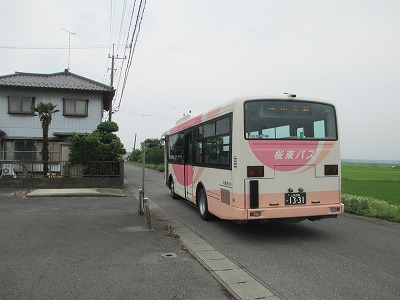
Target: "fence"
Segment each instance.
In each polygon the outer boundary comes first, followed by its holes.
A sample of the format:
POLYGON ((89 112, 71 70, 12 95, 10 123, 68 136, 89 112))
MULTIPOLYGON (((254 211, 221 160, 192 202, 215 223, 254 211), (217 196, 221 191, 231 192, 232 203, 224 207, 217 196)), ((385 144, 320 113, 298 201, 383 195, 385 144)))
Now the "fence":
MULTIPOLYGON (((50 161, 48 164, 49 171, 46 177, 54 177, 58 178, 69 177, 123 177, 123 162, 119 161, 103 161, 81 162, 57 161, 50 161)), ((39 161, 24 161, 0 160, 0 177, 27 178, 38 178, 43 177, 43 162, 39 161)))
POLYGON ((110 161, 102 162, 98 161, 90 162, 85 162, 53 161, 49 162, 49 171, 46 177, 43 174, 43 163, 40 161, 22 161, 0 160, 0 188, 26 188, 30 189, 43 188, 105 188, 123 188, 124 182, 124 161, 110 161))

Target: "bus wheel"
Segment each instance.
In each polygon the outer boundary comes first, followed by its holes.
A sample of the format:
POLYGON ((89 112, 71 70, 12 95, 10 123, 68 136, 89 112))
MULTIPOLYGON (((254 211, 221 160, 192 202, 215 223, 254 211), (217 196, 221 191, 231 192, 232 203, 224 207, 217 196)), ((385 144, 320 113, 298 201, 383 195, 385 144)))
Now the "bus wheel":
POLYGON ((197 197, 197 201, 199 212, 201 219, 205 220, 209 220, 211 219, 211 215, 209 211, 208 210, 207 198, 206 193, 204 189, 201 189, 198 193, 197 197))
POLYGON ((175 192, 174 186, 174 182, 172 178, 171 177, 169 186, 170 190, 171 196, 173 199, 177 199, 178 197, 178 196, 175 192))

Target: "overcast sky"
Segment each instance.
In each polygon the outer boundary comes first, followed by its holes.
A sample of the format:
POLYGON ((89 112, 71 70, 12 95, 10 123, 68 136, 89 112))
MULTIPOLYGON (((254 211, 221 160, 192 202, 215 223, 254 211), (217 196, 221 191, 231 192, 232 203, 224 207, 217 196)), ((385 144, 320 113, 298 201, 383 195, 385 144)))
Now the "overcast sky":
MULTIPOLYGON (((400 0, 168 0, 147 0, 140 32, 123 97, 120 98, 124 73, 121 74, 122 59, 117 59, 114 84, 117 89, 116 107, 121 100, 119 112, 112 116, 120 128, 119 136, 129 152, 133 147, 135 132, 139 142, 147 138, 158 138, 185 113, 205 111, 236 96, 281 94, 286 92, 329 100, 335 103, 338 111, 343 159, 369 159, 400 160, 400 0)), ((0 24, 0 75, 11 74, 15 72, 50 73, 60 72, 69 67, 71 72, 110 85, 110 58, 112 42, 116 45, 115 55, 122 58, 126 52, 127 31, 132 3, 126 2, 124 11, 124 0, 15 0, 2 2, 0 24), (71 53, 68 61, 68 36, 71 31, 71 53)))

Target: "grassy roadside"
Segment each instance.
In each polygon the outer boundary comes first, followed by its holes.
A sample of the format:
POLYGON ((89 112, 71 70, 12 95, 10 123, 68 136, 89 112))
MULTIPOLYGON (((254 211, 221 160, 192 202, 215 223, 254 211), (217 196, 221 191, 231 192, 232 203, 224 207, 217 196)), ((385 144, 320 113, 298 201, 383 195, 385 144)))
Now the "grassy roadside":
POLYGON ((379 164, 359 163, 344 163, 342 165, 342 201, 345 205, 345 211, 351 213, 364 216, 380 218, 388 221, 400 223, 400 165, 379 164))
POLYGON ((400 206, 398 205, 391 204, 385 201, 370 197, 360 196, 349 194, 342 194, 342 203, 344 203, 346 212, 369 217, 373 217, 389 221, 394 222, 400 223, 400 206))

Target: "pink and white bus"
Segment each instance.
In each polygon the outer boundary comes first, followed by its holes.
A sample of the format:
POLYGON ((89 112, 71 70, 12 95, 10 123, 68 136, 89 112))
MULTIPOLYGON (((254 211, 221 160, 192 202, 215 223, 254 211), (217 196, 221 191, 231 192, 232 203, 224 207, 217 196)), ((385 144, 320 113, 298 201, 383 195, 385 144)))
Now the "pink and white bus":
POLYGON ((219 218, 243 222, 254 220, 290 219, 296 221, 307 219, 312 220, 336 217, 344 211, 344 206, 341 202, 341 164, 336 114, 334 105, 316 99, 300 98, 295 95, 240 98, 235 99, 199 115, 188 115, 177 121, 176 126, 165 132, 165 182, 169 189, 173 198, 181 197, 197 205, 201 219, 206 220, 214 215, 219 218))

